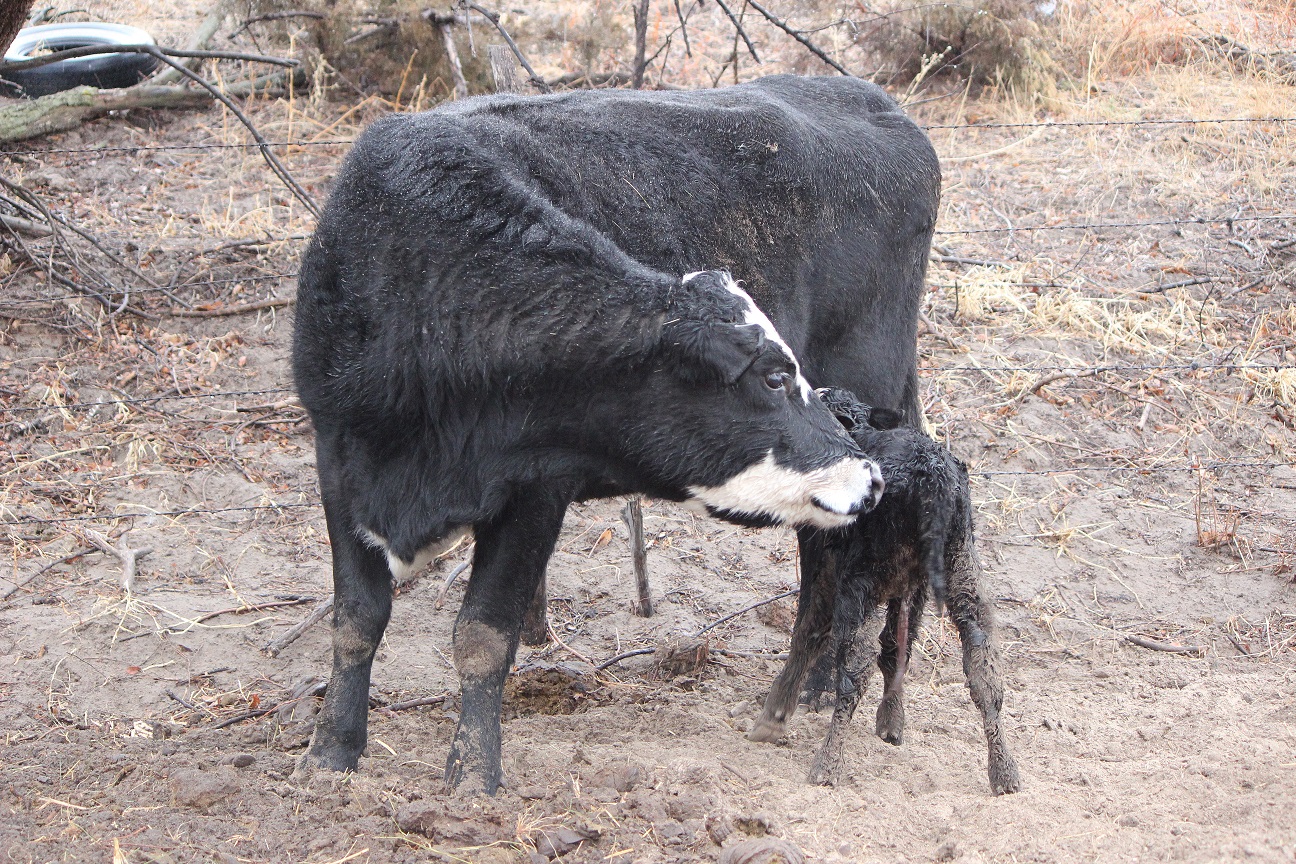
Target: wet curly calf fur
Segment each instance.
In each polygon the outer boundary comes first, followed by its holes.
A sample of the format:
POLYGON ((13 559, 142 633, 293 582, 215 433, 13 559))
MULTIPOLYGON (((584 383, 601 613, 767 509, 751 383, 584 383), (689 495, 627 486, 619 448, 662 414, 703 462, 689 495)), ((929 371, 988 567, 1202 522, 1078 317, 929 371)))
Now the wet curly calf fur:
POLYGON ((980 562, 976 553, 967 466, 919 430, 901 426, 898 413, 865 405, 847 390, 828 388, 817 392, 865 453, 880 464, 887 487, 879 507, 844 530, 801 532, 802 591, 789 657, 748 737, 758 741, 773 741, 782 735, 811 666, 824 657, 835 681, 836 702, 828 731, 808 773, 811 783, 834 785, 842 771, 844 739, 875 662, 883 675, 883 693, 876 717, 875 732, 888 743, 902 744, 904 731, 903 680, 913 644, 929 594, 947 607, 962 642, 964 670, 972 700, 982 715, 988 748, 988 773, 994 794, 1014 793, 1021 788, 1020 774, 1007 746, 1001 724, 1003 689, 991 607, 982 593, 980 562))

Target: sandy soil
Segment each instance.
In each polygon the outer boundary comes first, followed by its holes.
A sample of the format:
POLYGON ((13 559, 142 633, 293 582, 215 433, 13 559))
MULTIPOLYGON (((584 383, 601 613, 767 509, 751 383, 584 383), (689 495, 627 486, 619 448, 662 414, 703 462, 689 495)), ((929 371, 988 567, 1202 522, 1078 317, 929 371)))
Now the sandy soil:
MULTIPOLYGON (((931 429, 972 465, 988 591, 998 609, 1006 672, 1008 732, 1026 782, 1020 795, 990 796, 979 719, 965 692, 957 638, 948 622, 929 617, 910 674, 906 743, 893 748, 871 734, 876 680, 857 717, 846 776, 835 789, 803 782, 828 717, 799 713, 776 746, 744 740, 788 643, 793 600, 772 602, 711 630, 707 663, 665 670, 643 655, 596 674, 593 666, 625 650, 661 645, 795 585, 796 542, 788 530, 741 530, 650 501, 645 511, 656 616, 634 618, 627 536, 616 500, 573 507, 549 573, 554 644, 521 651, 504 709, 506 791, 489 801, 451 799, 439 779, 456 717, 457 682, 447 658, 462 581, 437 605, 445 577, 471 553, 459 548, 397 593, 392 623, 375 665, 369 748, 357 774, 296 783, 289 775, 308 738, 331 655, 326 621, 273 657, 264 650, 330 593, 329 549, 316 495, 310 427, 286 392, 290 308, 210 319, 174 316, 176 304, 156 292, 133 301, 158 319, 107 316, 88 299, 13 306, 59 292, 6 258, 0 384, 4 404, 0 502, 6 554, 0 611, 0 844, 10 861, 349 861, 590 862, 745 861, 727 851, 752 838, 782 838, 820 862, 968 861, 1296 861, 1296 514, 1292 372, 1216 368, 1226 362, 1291 364, 1295 346, 1293 221, 1028 234, 1021 225, 1296 212, 1290 123, 1243 127, 1090 128, 1030 133, 1005 128, 932 132, 947 165, 942 230, 1015 226, 1012 234, 941 235, 942 255, 998 262, 994 266, 936 263, 921 348, 931 429), (88 529, 149 552, 128 595, 117 560, 96 550, 88 529), (1188 364, 1203 368, 1128 370, 1059 381, 1023 396, 1053 366, 1188 364), (253 394, 65 410, 61 404, 217 391, 253 394), (222 512, 49 523, 32 520, 197 508, 222 512), (1198 650, 1174 654, 1134 645, 1127 635, 1198 650), (1253 467, 1192 471, 1194 461, 1254 463, 1253 467), (1218 281, 1138 294, 1206 274, 1218 281)), ((6 176, 26 183, 164 283, 178 272, 181 301, 217 305, 290 296, 295 259, 309 224, 252 153, 170 149, 99 157, 35 149, 244 140, 222 112, 134 113, 36 143, 4 165, 6 176)), ((1054 104, 1056 119, 1198 116, 1296 116, 1292 88, 1234 68, 1192 66, 1102 82, 1095 95, 1054 104)), ((273 135, 344 137, 377 109, 271 104, 249 107, 273 135)), ((917 109, 927 122, 1035 119, 1035 109, 1006 99, 961 102, 958 96, 917 109)), ((321 196, 343 146, 289 150, 290 165, 321 196)), ((186 30, 173 16, 163 29, 178 40, 186 30)))

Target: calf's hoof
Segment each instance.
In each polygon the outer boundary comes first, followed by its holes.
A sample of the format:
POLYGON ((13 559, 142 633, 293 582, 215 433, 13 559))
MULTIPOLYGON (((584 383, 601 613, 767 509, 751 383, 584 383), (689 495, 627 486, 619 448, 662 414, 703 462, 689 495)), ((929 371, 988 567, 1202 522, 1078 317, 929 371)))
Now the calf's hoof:
POLYGON ((823 747, 815 756, 807 780, 808 784, 823 786, 836 786, 841 778, 843 754, 839 748, 823 747))
POLYGON ((884 741, 895 746, 900 746, 903 742, 904 713, 902 707, 895 708, 885 702, 879 708, 877 715, 875 729, 876 734, 884 741))
POLYGON ((1019 772, 1014 760, 1010 757, 1006 756, 998 760, 992 759, 989 766, 989 774, 992 791, 994 795, 1014 794, 1021 790, 1022 784, 1019 772))

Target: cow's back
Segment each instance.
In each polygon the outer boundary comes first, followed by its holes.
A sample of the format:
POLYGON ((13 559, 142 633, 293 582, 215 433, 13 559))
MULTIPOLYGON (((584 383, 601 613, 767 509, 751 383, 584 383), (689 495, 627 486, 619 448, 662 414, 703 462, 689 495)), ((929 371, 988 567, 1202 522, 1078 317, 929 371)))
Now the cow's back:
POLYGON ((917 420, 915 336, 927 256, 939 199, 939 163, 925 134, 876 85, 850 78, 775 76, 728 88, 687 92, 585 91, 542 98, 496 97, 455 103, 436 112, 453 119, 484 148, 501 151, 523 180, 568 214, 590 224, 636 260, 666 273, 726 267, 743 281, 796 352, 814 386, 845 386, 868 403, 900 409, 911 423, 917 420))

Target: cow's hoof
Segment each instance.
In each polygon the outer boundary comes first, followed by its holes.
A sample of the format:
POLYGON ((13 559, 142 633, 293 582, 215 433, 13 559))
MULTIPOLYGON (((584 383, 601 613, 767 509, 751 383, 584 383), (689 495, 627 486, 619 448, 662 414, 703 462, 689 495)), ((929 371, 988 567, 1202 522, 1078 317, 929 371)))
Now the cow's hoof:
POLYGON ((299 785, 308 781, 321 772, 339 773, 356 771, 359 756, 350 758, 322 749, 318 751, 311 749, 300 759, 291 776, 291 780, 299 785))
POLYGON ((840 764, 834 765, 821 764, 820 760, 816 759, 808 775, 807 781, 810 785, 825 786, 837 786, 841 773, 840 764))
POLYGON ((991 787, 994 795, 1014 794, 1021 790, 1022 784, 1018 768, 1011 757, 1006 757, 1001 760, 992 760, 989 769, 991 787))
POLYGON ((876 718, 875 731, 878 737, 884 741, 895 746, 900 746, 903 741, 904 715, 903 705, 887 700, 879 707, 876 718))
POLYGON ((747 740, 755 742, 773 742, 782 737, 786 729, 786 722, 760 717, 746 736, 747 740))
POLYGON ((467 797, 494 796, 502 784, 502 772, 498 767, 493 770, 479 766, 467 765, 454 749, 447 761, 445 780, 455 797, 467 797))

